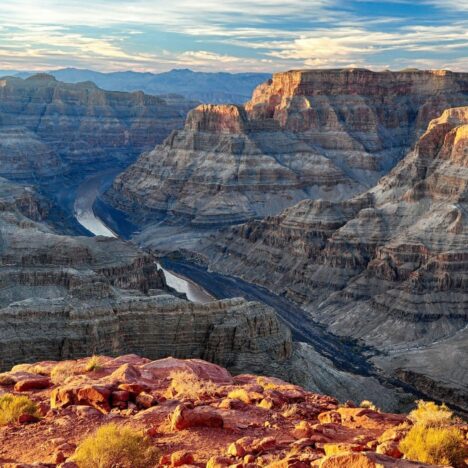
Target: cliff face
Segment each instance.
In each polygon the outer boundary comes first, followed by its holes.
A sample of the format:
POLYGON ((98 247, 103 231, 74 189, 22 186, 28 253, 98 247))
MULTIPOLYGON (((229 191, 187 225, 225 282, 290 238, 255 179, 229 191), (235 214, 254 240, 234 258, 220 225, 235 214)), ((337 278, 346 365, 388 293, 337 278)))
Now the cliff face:
POLYGON ((172 130, 182 125, 186 114, 197 103, 180 98, 167 100, 139 92, 129 93, 104 91, 90 82, 67 84, 57 81, 51 75, 33 75, 25 81, 19 78, 7 77, 0 80, 0 131, 2 135, 0 147, 0 175, 17 180, 41 180, 68 172, 81 173, 101 166, 106 167, 128 163, 143 151, 163 141, 172 130))
POLYGON ((341 200, 369 188, 400 159, 423 132, 429 122, 447 108, 468 103, 468 74, 439 71, 393 72, 376 73, 366 70, 316 70, 280 73, 256 89, 251 100, 244 106, 200 106, 189 114, 184 129, 173 133, 161 146, 144 155, 116 180, 106 197, 114 206, 131 214, 136 220, 146 224, 165 218, 185 219, 195 226, 217 226, 278 213, 283 209, 305 199, 341 200))
POLYGON ((468 379, 458 362, 466 352, 467 288, 468 233, 466 216, 468 196, 468 107, 448 109, 431 122, 415 147, 395 169, 372 189, 362 195, 343 202, 305 200, 276 216, 234 227, 202 250, 212 269, 229 273, 263 285, 300 303, 318 320, 335 333, 355 337, 385 353, 374 360, 386 371, 437 397, 464 406, 466 402, 468 379))
POLYGON ((154 258, 132 245, 113 238, 71 237, 57 234, 47 223, 49 204, 36 195, 31 187, 16 185, 0 179, 0 338, 0 367, 4 369, 16 363, 41 359, 63 359, 84 356, 93 351, 112 354, 135 352, 145 353, 155 359, 172 355, 183 357, 201 357, 215 361, 235 371, 258 371, 266 366, 272 373, 281 374, 283 365, 292 355, 292 345, 289 331, 279 323, 273 310, 260 304, 248 302, 242 299, 212 302, 205 305, 191 303, 173 296, 166 286, 163 274, 157 268, 154 258))

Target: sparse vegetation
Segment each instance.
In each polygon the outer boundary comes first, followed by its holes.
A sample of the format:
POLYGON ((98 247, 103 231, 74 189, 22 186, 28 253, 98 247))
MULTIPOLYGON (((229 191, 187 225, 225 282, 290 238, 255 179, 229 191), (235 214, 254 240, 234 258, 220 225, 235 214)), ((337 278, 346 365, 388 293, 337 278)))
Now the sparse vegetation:
POLYGON ((426 402, 421 400, 417 402, 417 408, 410 413, 408 418, 415 424, 401 442, 399 447, 405 458, 424 463, 458 466, 462 466, 464 459, 468 454, 463 435, 459 429, 453 425, 456 421, 453 416, 452 412, 445 404, 439 405, 433 402, 426 402))
POLYGON ((439 405, 433 402, 427 402, 420 399, 417 403, 417 408, 409 413, 409 419, 415 424, 421 424, 427 427, 437 427, 453 423, 453 413, 445 404, 439 405))
POLYGON ((53 384, 58 385, 63 384, 66 380, 68 378, 75 375, 78 371, 75 363, 69 361, 65 361, 56 365, 52 370, 50 376, 53 384))
POLYGON ((5 394, 0 396, 0 426, 8 424, 12 422, 17 422, 20 416, 25 414, 37 417, 40 417, 39 410, 37 404, 25 396, 21 396, 10 394, 5 394))
POLYGON ((380 411, 379 409, 372 401, 368 400, 363 400, 360 404, 359 406, 362 408, 370 409, 376 411, 380 411))
POLYGON ((252 401, 248 392, 243 388, 239 388, 233 390, 228 393, 228 398, 233 399, 237 399, 247 404, 251 404, 252 401))
POLYGON ((217 394, 220 388, 213 382, 199 379, 196 375, 186 371, 177 371, 170 374, 171 384, 169 388, 169 392, 172 396, 176 396, 179 398, 200 398, 204 396, 213 396, 217 394))
POLYGON ((462 433, 456 427, 428 427, 418 423, 411 429, 401 443, 399 448, 406 458, 419 462, 440 465, 444 465, 461 466, 465 457, 468 455, 465 447, 462 433))
POLYGON ((159 454, 156 448, 152 446, 150 439, 140 431, 127 427, 120 427, 115 424, 108 424, 100 428, 92 435, 83 440, 77 448, 73 457, 73 461, 81 468, 109 468, 113 467, 126 468, 144 468, 156 465, 159 454))
POLYGON ((97 371, 101 370, 103 367, 103 363, 101 357, 97 356, 98 355, 93 355, 87 362, 85 368, 86 372, 90 372, 97 371))

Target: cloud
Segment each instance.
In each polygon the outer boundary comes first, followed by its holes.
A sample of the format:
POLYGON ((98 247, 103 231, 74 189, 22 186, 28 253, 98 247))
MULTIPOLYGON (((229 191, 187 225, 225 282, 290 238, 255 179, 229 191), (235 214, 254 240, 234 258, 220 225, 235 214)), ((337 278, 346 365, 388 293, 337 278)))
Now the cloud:
MULTIPOLYGON (((464 66, 468 48, 468 22, 465 13, 468 7, 457 0, 422 0, 434 16, 434 7, 441 11, 437 17, 406 18, 371 13, 366 9, 369 2, 357 0, 201 0, 42 0, 16 0, 0 2, 0 67, 31 69, 76 66, 110 71, 130 68, 143 71, 160 71, 179 66, 205 70, 250 71, 258 70, 267 71, 303 67, 342 67, 351 65, 401 68, 400 64, 413 60, 428 67, 435 63, 453 63, 464 66), (443 4, 450 10, 450 18, 444 16, 443 4)), ((413 0, 384 0, 381 7, 389 3, 413 5, 413 0)))

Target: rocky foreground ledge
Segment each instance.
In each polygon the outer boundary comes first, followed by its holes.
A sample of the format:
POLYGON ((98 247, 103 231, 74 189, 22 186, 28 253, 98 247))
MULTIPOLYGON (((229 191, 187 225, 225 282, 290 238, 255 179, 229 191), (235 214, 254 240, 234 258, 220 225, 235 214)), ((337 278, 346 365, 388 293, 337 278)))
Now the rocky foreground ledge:
MULTIPOLYGON (((49 361, 15 366, 11 371, 0 374, 0 399, 7 394, 26 396, 37 404, 37 413, 21 414, 15 421, 0 426, 0 467, 57 466, 72 468, 79 466, 73 460, 76 448, 84 438, 92 434, 100 427, 110 423, 144 432, 158 453, 158 462, 149 466, 250 467, 264 466, 279 467, 418 467, 431 466, 402 459, 399 442, 411 428, 412 422, 404 415, 383 413, 376 409, 356 407, 351 403, 341 405, 332 397, 311 393, 299 387, 274 378, 243 375, 233 376, 223 368, 199 359, 181 360, 169 358, 154 361, 134 355, 127 355, 116 358, 96 357, 58 362, 49 361)), ((459 423, 460 434, 466 437, 467 427, 459 423)))

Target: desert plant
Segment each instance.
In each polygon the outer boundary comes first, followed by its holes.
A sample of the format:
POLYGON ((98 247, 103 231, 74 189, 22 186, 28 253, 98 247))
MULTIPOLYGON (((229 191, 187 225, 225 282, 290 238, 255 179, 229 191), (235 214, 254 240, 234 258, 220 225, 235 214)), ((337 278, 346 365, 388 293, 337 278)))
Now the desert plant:
POLYGON ((87 372, 98 371, 102 369, 103 365, 102 358, 96 355, 94 355, 86 361, 85 371, 87 372))
POLYGON ((375 411, 379 411, 379 409, 372 401, 368 400, 364 400, 359 404, 360 408, 370 409, 375 411))
POLYGON ((199 398, 203 396, 212 396, 216 395, 220 388, 214 382, 200 379, 195 375, 186 371, 175 371, 170 374, 171 382, 169 389, 170 394, 179 398, 199 398))
POLYGON ((247 404, 251 404, 252 403, 252 399, 247 390, 243 388, 238 388, 229 392, 227 396, 231 399, 236 399, 241 401, 247 404))
POLYGON ((37 417, 41 417, 39 411, 37 404, 25 396, 21 396, 10 394, 5 394, 0 396, 0 426, 8 424, 12 422, 17 422, 20 416, 25 414, 37 417))
POLYGON ((50 374, 51 380, 55 385, 59 385, 64 383, 66 379, 72 376, 76 375, 77 372, 76 363, 70 361, 66 361, 56 365, 52 370, 50 374))
POLYGON ((406 458, 415 461, 432 464, 441 465, 462 466, 464 458, 468 455, 462 433, 455 427, 429 427, 417 422, 411 429, 401 442, 399 448, 406 458))
POLYGON ((150 439, 143 434, 142 432, 129 427, 119 427, 115 422, 101 427, 92 435, 83 440, 78 446, 72 459, 77 464, 79 468, 110 468, 114 467, 125 468, 144 468, 156 465, 159 454, 156 448, 152 446, 150 439))
POLYGON ((411 421, 415 424, 420 424, 426 427, 438 427, 450 424, 453 422, 453 413, 445 404, 439 405, 433 402, 428 401, 418 400, 417 402, 417 408, 411 411, 408 416, 411 421))

